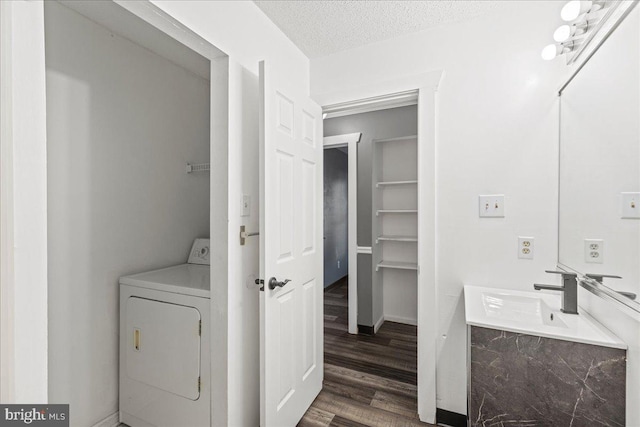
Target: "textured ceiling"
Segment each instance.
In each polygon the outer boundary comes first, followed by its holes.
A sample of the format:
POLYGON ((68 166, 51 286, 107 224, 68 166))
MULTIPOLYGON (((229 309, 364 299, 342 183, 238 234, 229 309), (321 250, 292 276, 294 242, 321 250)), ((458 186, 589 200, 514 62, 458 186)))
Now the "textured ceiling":
POLYGON ((313 58, 422 30, 439 25, 467 20, 489 13, 499 6, 500 1, 481 0, 477 1, 450 0, 394 1, 373 1, 369 0, 349 1, 304 0, 290 1, 266 1, 254 0, 257 5, 308 57, 313 58))

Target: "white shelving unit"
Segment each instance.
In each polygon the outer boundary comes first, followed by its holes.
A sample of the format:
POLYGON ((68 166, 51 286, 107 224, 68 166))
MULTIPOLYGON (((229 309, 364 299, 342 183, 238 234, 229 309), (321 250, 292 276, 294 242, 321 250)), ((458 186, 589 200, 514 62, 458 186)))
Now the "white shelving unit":
POLYGON ((374 300, 382 300, 382 311, 386 320, 401 321, 412 324, 417 321, 417 272, 419 268, 417 258, 418 229, 417 224, 418 205, 417 136, 372 141, 372 168, 373 180, 372 205, 373 209, 372 230, 374 244, 372 248, 373 261, 372 284, 374 300))

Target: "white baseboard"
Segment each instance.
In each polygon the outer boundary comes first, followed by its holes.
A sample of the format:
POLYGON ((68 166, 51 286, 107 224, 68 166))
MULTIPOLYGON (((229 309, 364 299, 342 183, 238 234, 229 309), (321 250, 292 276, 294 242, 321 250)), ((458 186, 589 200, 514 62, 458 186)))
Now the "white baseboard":
POLYGON ((397 316, 388 315, 384 315, 384 320, 388 321, 393 322, 411 325, 416 326, 418 325, 417 319, 408 318, 397 316))
POLYGON ((385 320, 385 316, 381 316, 379 320, 374 324, 374 333, 377 333, 380 327, 381 327, 385 320))
POLYGON ((119 412, 115 412, 93 426, 94 427, 115 427, 119 425, 120 424, 119 419, 119 412))

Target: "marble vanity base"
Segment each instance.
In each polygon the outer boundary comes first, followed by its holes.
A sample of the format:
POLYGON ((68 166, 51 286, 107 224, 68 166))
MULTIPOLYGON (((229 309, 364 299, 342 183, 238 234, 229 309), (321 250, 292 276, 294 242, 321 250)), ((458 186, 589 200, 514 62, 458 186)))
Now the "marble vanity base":
POLYGON ((469 325, 470 355, 469 420, 470 426, 572 426, 625 426, 625 416, 626 350, 617 349, 477 327, 469 325))

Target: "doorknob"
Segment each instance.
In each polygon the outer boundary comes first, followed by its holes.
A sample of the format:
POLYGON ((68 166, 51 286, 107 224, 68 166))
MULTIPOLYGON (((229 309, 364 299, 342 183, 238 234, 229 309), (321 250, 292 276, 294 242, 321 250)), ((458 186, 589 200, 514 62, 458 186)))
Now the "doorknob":
POLYGON ((283 281, 279 281, 274 277, 272 277, 269 281, 269 288, 270 290, 274 290, 277 287, 283 287, 292 280, 286 279, 283 281))

